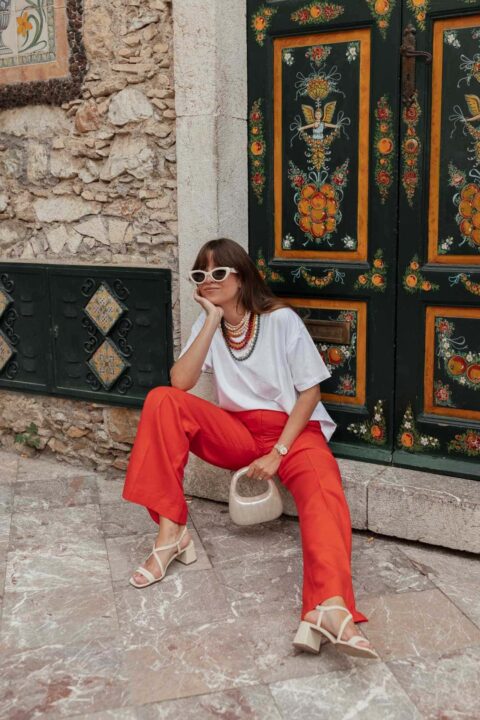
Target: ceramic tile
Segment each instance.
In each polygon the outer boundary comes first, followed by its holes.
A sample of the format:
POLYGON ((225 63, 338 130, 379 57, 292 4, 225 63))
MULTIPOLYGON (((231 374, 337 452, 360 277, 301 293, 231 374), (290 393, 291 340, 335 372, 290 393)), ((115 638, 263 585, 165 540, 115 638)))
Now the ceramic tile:
POLYGON ((77 507, 63 508, 56 508, 31 512, 17 512, 12 515, 11 538, 11 549, 29 549, 38 547, 59 546, 63 543, 88 542, 88 541, 97 542, 103 539, 99 506, 93 505, 86 505, 77 507))
POLYGON ((409 558, 416 569, 423 574, 437 587, 466 615, 480 628, 480 601, 479 597, 480 579, 480 564, 478 556, 445 550, 440 548, 430 548, 420 545, 406 544, 401 546, 401 551, 409 558))
POLYGON ((383 660, 398 659, 410 656, 428 656, 466 647, 471 645, 480 644, 480 630, 472 623, 437 589, 416 592, 365 597, 362 602, 362 609, 370 620, 361 627, 364 633, 371 642, 383 660))
POLYGON ((154 533, 158 532, 158 525, 153 521, 148 512, 143 506, 138 505, 125 501, 121 501, 123 502, 100 505, 101 511, 103 528, 105 537, 113 537, 124 536, 130 534, 139 534, 154 533))
POLYGON ((301 556, 295 555, 294 557, 273 559, 263 562, 245 560, 217 566, 215 570, 220 582, 223 584, 232 612, 235 616, 258 615, 265 613, 273 613, 278 614, 294 612, 300 614, 302 601, 302 582, 303 572, 301 556))
POLYGON ((388 665, 398 681, 418 708, 425 720, 477 720, 480 715, 479 708, 478 681, 480 674, 480 645, 429 658, 415 657, 392 661, 388 665))
POLYGON ((434 587, 433 583, 411 562, 394 540, 388 540, 363 533, 361 534, 353 534, 352 543, 352 574, 354 586, 357 596, 387 593, 397 593, 419 591, 434 587))
POLYGON ((160 627, 187 627, 213 622, 231 617, 231 612, 224 589, 217 579, 212 569, 195 572, 185 573, 179 572, 173 575, 167 575, 162 581, 144 589, 137 589, 125 583, 115 583, 115 595, 120 624, 124 636, 129 638, 129 642, 134 642, 139 633, 155 636, 160 627))
POLYGON ((96 579, 87 586, 72 585, 55 589, 43 589, 34 591, 30 588, 22 592, 14 591, 5 592, 2 620, 0 628, 0 653, 9 651, 29 649, 55 643, 59 644, 78 643, 116 635, 119 629, 111 582, 96 579))
POLYGON ((303 720, 307 718, 327 718, 333 720, 421 720, 421 715, 387 667, 375 660, 369 661, 356 660, 358 664, 346 671, 324 672, 312 676, 271 684, 270 689, 282 716, 291 720, 303 720))
POLYGON ((27 458, 19 457, 17 480, 22 481, 36 480, 38 483, 54 479, 62 479, 74 477, 81 475, 95 475, 94 471, 90 471, 86 470, 80 466, 76 466, 56 460, 46 460, 42 458, 27 458))
POLYGON ((3 653, 0 657, 0 705, 2 718, 71 717, 129 704, 128 683, 122 667, 123 648, 118 642, 107 639, 78 644, 61 645, 55 644, 15 653, 3 653))
POLYGON ((166 701, 160 704, 156 703, 138 708, 138 720, 191 720, 209 720, 215 718, 224 718, 228 720, 253 720, 257 719, 266 720, 281 720, 281 716, 277 708, 268 688, 260 685, 255 686, 235 688, 221 692, 192 697, 166 701))
POLYGON ((129 640, 125 652, 125 660, 131 681, 130 688, 133 705, 204 694, 231 688, 258 684, 258 674, 253 660, 252 649, 237 620, 230 619, 221 622, 204 624, 186 628, 168 628, 160 626, 154 636, 139 636, 136 644, 129 640))
POLYGON ((40 481, 34 480, 17 482, 15 486, 15 492, 14 507, 15 511, 35 511, 53 508, 61 508, 98 503, 98 491, 96 481, 93 476, 85 476, 79 473, 75 476, 40 481))

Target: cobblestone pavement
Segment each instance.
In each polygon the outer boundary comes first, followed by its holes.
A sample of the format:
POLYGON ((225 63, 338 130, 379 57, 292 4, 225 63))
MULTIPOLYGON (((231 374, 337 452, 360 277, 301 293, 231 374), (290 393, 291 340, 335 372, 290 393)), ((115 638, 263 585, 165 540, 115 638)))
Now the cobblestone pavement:
POLYGON ((353 571, 359 609, 370 619, 359 626, 381 655, 381 661, 365 661, 341 655, 327 644, 319 656, 299 653, 291 646, 300 616, 302 565, 298 520, 285 517, 260 526, 240 528, 231 523, 226 504, 191 498, 188 525, 196 544, 198 561, 188 566, 173 562, 164 581, 140 592, 127 584, 130 573, 149 553, 156 527, 144 509, 121 500, 123 476, 100 474, 59 463, 0 453, 0 719, 67 717, 128 720, 228 718, 271 720, 304 718, 390 720, 480 718, 477 681, 480 676, 480 564, 475 556, 358 532, 354 532, 353 571))

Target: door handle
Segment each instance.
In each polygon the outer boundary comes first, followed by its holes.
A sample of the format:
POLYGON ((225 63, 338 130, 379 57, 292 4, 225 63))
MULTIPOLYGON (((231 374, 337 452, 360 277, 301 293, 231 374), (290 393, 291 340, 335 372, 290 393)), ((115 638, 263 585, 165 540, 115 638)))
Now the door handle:
POLYGON ((423 58, 428 65, 432 62, 432 53, 425 51, 416 50, 416 30, 412 24, 408 24, 403 31, 403 41, 400 47, 400 53, 402 57, 402 101, 409 107, 413 102, 416 90, 416 57, 423 58))

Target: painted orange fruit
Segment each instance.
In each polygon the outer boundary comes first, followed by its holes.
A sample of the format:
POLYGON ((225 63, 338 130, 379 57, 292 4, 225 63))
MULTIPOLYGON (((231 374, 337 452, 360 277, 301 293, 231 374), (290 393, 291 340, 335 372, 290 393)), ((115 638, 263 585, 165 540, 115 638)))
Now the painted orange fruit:
POLYGON ((473 206, 476 210, 480 210, 480 192, 477 192, 477 193, 474 197, 472 202, 473 206))
POLYGON ((313 208, 318 209, 324 209, 326 205, 327 201, 326 197, 323 193, 319 192, 318 191, 311 199, 311 203, 313 208))
POLYGON ((476 363, 469 366, 468 365, 467 373, 466 373, 468 378, 471 382, 475 384, 480 383, 480 364, 476 363))
POLYGON ((383 434, 382 430, 377 424, 371 426, 371 430, 370 431, 373 438, 379 439, 383 434))
POLYGON ((311 232, 314 237, 319 238, 323 237, 325 233, 325 223, 321 222, 322 223, 313 223, 312 226, 311 232))
POLYGON ((314 195, 317 191, 315 186, 311 184, 310 184, 303 186, 301 193, 301 197, 305 199, 308 199, 314 195))
POLYGON ((467 367, 467 364, 463 357, 457 355, 451 357, 448 361, 447 366, 449 371, 452 375, 456 376, 464 374, 467 367))
POLYGON ((329 216, 335 216, 337 213, 338 208, 337 205, 336 201, 332 199, 329 199, 327 203, 326 209, 329 216))
POLYGON ((266 22, 265 18, 262 16, 260 16, 256 18, 254 23, 256 31, 257 30, 262 30, 265 28, 266 22))
POLYGON ((321 10, 319 6, 315 5, 310 8, 310 14, 312 18, 317 18, 320 16, 321 12, 321 10))
POLYGON ((254 141, 251 145, 251 151, 253 155, 260 155, 263 151, 263 147, 264 149, 263 143, 262 143, 258 141, 254 141))
POLYGON ((311 218, 314 223, 322 222, 322 221, 326 220, 327 216, 327 214, 324 209, 312 209, 311 214, 311 218))
POLYGON ((460 227, 461 234, 465 236, 469 236, 472 232, 473 227, 470 221, 466 219, 462 220, 459 227, 460 227))
POLYGON ((412 447, 414 443, 414 436, 411 434, 413 433, 405 432, 401 434, 401 444, 405 447, 412 447))
POLYGON ((334 347, 330 347, 327 353, 328 359, 331 364, 338 365, 343 361, 344 357, 343 352, 338 348, 334 347))
POLYGON ((372 276, 372 284, 378 287, 384 284, 384 280, 383 276, 375 272, 372 276))
POLYGON ((472 223, 475 228, 480 228, 480 212, 475 212, 472 217, 472 223))
POLYGON ((311 209, 311 205, 309 201, 305 199, 299 201, 298 208, 299 212, 303 215, 307 215, 309 214, 311 209))
POLYGON ((472 203, 466 200, 462 200, 459 205, 459 212, 462 216, 463 217, 471 217, 473 212, 473 208, 472 203))
POLYGON ((332 185, 327 183, 323 184, 320 188, 320 192, 322 192, 327 198, 331 198, 335 197, 335 191, 332 185))
POLYGON ((384 154, 389 154, 393 149, 393 143, 391 139, 389 138, 382 138, 378 141, 377 146, 377 148, 380 153, 386 155, 384 154))
POLYGON ((418 281, 417 276, 413 274, 408 274, 405 281, 408 287, 412 287, 412 288, 416 286, 418 281))
POLYGON ((421 7, 425 5, 425 0, 412 0, 412 5, 415 7, 421 7))
POLYGON ((375 8, 375 12, 379 14, 379 15, 383 15, 387 13, 388 12, 390 7, 390 3, 389 0, 376 0, 374 7, 375 8))
POLYGON ((328 217, 325 223, 326 228, 327 232, 333 232, 336 228, 336 222, 335 218, 331 217, 328 217))
POLYGON ((471 200, 477 193, 479 189, 475 184, 471 183, 465 185, 462 190, 461 193, 461 199, 464 200, 471 200))
POLYGON ((471 238, 475 244, 475 245, 480 246, 480 229, 474 229, 471 234, 471 238))
POLYGON ((299 225, 303 232, 308 233, 310 233, 312 225, 310 217, 306 215, 303 215, 299 221, 299 225))
POLYGON ((431 284, 429 281, 426 281, 422 282, 422 290, 426 291, 430 291, 431 289, 431 284))

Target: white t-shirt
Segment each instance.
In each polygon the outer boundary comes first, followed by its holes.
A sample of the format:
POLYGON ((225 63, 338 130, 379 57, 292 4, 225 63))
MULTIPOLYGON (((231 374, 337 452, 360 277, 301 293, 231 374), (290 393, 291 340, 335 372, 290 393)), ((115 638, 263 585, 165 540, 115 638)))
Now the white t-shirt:
MULTIPOLYGON (((232 357, 228 349, 220 327, 215 331, 202 368, 202 372, 213 372, 219 406, 229 411, 267 409, 291 413, 298 397, 298 393, 320 383, 331 375, 303 322, 293 309, 286 307, 261 314, 259 334, 254 350, 246 360, 239 362, 232 357)), ((318 402, 310 419, 319 421, 327 442, 336 428, 336 424, 327 412, 322 402, 318 402)), ((203 310, 192 327, 190 336, 179 356, 184 354, 198 335, 206 319, 206 314, 203 310)))

